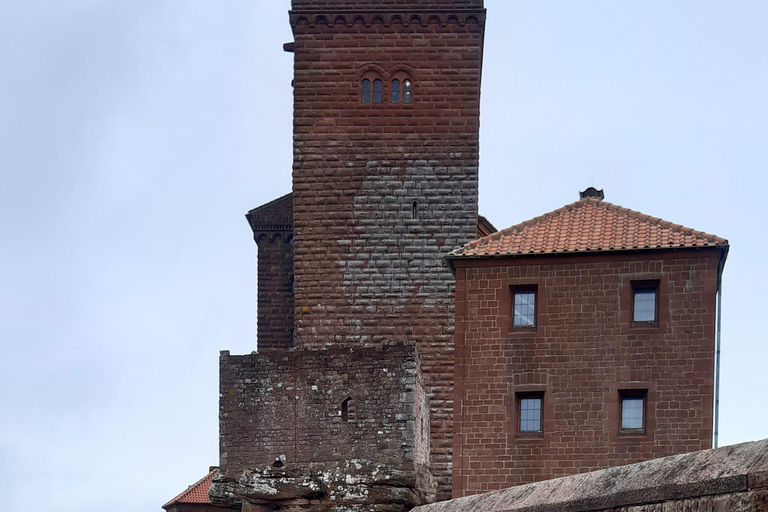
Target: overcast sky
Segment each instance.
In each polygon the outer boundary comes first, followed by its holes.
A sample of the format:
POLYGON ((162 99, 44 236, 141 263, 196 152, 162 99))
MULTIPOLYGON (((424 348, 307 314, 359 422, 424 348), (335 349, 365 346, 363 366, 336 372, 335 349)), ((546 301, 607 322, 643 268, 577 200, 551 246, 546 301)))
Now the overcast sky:
MULTIPOLYGON (((154 511, 217 463, 218 350, 246 353, 255 349, 256 249, 243 213, 291 190, 292 57, 280 48, 291 39, 286 0, 25 0, 0 3, 0 340, 0 492, 4 511, 154 511)), ((768 173, 768 2, 696 0, 485 0, 488 10, 482 100, 480 211, 500 229, 577 200, 577 192, 591 185, 605 189, 607 201, 728 238, 732 245, 724 276, 721 443, 767 438, 768 283, 765 191, 768 173)))

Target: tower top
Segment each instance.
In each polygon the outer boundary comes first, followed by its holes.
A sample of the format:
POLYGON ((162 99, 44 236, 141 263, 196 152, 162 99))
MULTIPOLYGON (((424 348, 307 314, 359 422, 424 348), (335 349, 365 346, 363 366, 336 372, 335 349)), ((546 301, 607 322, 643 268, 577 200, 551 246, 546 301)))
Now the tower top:
POLYGON ((484 7, 483 0, 292 0, 292 9, 297 10, 324 11, 363 11, 367 10, 384 11, 395 10, 402 11, 435 10, 480 9, 484 7))

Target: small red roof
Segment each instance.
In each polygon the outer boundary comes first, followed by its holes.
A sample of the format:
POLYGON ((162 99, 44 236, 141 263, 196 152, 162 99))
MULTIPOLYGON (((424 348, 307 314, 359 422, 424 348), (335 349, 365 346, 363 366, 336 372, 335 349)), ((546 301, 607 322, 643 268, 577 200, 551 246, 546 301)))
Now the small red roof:
POLYGON ((448 258, 465 258, 605 251, 650 249, 717 247, 729 246, 726 239, 688 228, 605 202, 593 197, 588 197, 552 212, 470 242, 449 254, 448 258))
POLYGON ((210 504, 208 492, 211 486, 215 474, 218 468, 213 467, 209 473, 203 478, 194 484, 190 486, 184 491, 164 505, 162 508, 167 508, 175 504, 210 504))

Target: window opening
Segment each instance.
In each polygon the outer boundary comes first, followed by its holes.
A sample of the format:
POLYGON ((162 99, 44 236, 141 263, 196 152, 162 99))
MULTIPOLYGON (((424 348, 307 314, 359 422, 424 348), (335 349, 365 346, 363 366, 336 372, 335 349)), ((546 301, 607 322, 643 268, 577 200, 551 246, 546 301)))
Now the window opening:
POLYGON ((414 201, 412 204, 412 219, 417 219, 418 215, 418 205, 417 201, 414 201))
POLYGON ((403 82, 403 102, 407 104, 411 103, 412 90, 411 81, 410 79, 405 79, 403 82))
POLYGON ((528 288, 514 291, 513 314, 513 327, 536 327, 536 290, 528 288))
POLYGON ((650 324, 656 324, 657 320, 658 287, 658 283, 649 283, 633 283, 633 307, 632 320, 635 323, 650 324))
POLYGON ((367 104, 371 102, 371 83, 369 79, 364 79, 362 83, 362 103, 367 104))
POLYGON ((519 399, 519 433, 538 433, 542 432, 542 415, 543 395, 522 395, 519 399))
POLYGON ((350 418, 350 407, 351 397, 348 397, 342 402, 341 407, 341 417, 343 422, 348 422, 350 418))
POLYGON ((379 78, 373 81, 373 102, 377 104, 382 102, 382 82, 379 78))
POLYGON ((400 103, 400 86, 401 84, 399 79, 394 79, 392 82, 391 91, 392 99, 392 103, 400 103))
POLYGON ((620 417, 620 429, 624 431, 644 432, 645 428, 645 413, 647 392, 644 390, 631 390, 629 391, 620 391, 621 408, 620 417))

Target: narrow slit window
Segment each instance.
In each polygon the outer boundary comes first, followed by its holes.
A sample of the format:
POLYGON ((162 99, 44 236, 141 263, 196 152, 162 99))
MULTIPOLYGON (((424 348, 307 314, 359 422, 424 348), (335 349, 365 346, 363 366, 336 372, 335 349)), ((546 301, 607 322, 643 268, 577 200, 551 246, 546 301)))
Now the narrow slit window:
POLYGON ((353 398, 349 397, 342 402, 341 407, 341 417, 342 421, 346 423, 350 420, 350 403, 353 398))
POLYGON ((382 102, 382 81, 379 79, 375 79, 373 85, 373 102, 377 104, 382 102))
POLYGON ((400 103, 400 86, 401 84, 399 79, 394 79, 392 82, 391 90, 392 98, 392 103, 400 103))
POLYGON ((418 217, 418 205, 417 201, 414 201, 412 204, 412 219, 417 219, 418 217))
POLYGON ((367 104, 371 102, 371 83, 369 79, 364 79, 362 83, 362 103, 367 104))
POLYGON ((403 102, 407 104, 411 103, 412 89, 411 79, 407 79, 403 81, 403 102))

